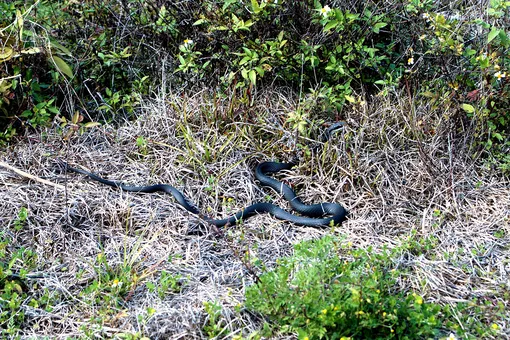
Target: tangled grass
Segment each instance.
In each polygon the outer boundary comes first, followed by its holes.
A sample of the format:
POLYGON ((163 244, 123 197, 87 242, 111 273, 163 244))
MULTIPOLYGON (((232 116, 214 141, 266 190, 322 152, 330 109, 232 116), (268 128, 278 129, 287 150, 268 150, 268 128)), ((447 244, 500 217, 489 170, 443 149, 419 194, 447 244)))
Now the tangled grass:
MULTIPOLYGON (((447 111, 439 114, 416 104, 403 93, 377 99, 344 112, 346 126, 326 143, 316 141, 317 129, 307 139, 288 129, 285 120, 300 105, 295 96, 282 90, 259 93, 251 109, 238 110, 235 100, 212 98, 204 91, 191 96, 177 94, 146 105, 143 117, 119 127, 104 126, 64 141, 57 127, 25 136, 21 142, 0 153, 0 159, 31 174, 65 186, 64 190, 29 180, 5 169, 0 169, 0 233, 9 238, 8 251, 23 247, 32 249, 38 258, 25 281, 36 304, 24 300, 19 309, 25 315, 23 325, 15 334, 23 337, 80 338, 90 337, 172 339, 245 336, 262 328, 265 319, 243 308, 245 288, 254 282, 258 269, 251 264, 258 260, 271 269, 278 258, 291 254, 293 244, 328 234, 341 234, 357 248, 407 245, 396 265, 411 268, 410 274, 399 279, 400 289, 419 291, 429 300, 443 305, 476 299, 485 302, 483 312, 471 315, 485 325, 498 324, 498 338, 509 338, 508 294, 509 290, 510 180, 468 157, 469 129, 454 130, 447 111), (350 219, 340 227, 323 229, 294 226, 267 215, 257 216, 220 231, 200 224, 199 219, 178 206, 169 195, 124 193, 91 181, 82 176, 65 172, 58 159, 107 177, 132 184, 169 183, 178 188, 205 213, 220 219, 270 195, 282 208, 288 205, 275 193, 257 186, 252 171, 258 162, 268 160, 288 161, 297 157, 300 165, 283 176, 306 202, 336 201, 350 210, 350 219), (19 213, 24 206, 29 214, 20 224, 19 213)), ((13 271, 23 269, 23 262, 13 264, 13 271)), ((275 334, 280 339, 294 335, 275 334)))

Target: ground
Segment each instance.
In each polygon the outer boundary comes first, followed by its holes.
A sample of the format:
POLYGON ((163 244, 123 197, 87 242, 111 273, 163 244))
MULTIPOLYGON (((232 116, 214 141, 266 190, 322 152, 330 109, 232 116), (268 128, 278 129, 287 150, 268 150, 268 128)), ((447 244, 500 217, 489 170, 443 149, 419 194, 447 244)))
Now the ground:
MULTIPOLYGON (((20 335, 57 338, 84 337, 94 333, 106 338, 125 333, 157 339, 181 339, 247 335, 263 327, 263 317, 243 308, 244 290, 255 281, 249 259, 258 259, 271 268, 280 257, 292 254, 292 244, 328 234, 342 235, 356 247, 394 247, 406 240, 420 243, 420 251, 403 252, 397 264, 411 268, 412 275, 399 279, 399 287, 420 292, 426 300, 448 305, 477 298, 495 306, 501 304, 509 311, 508 300, 501 295, 510 289, 510 221, 510 180, 491 168, 483 157, 471 158, 468 127, 454 128, 453 112, 433 112, 402 94, 368 100, 339 114, 346 126, 326 143, 318 142, 319 126, 308 125, 311 134, 296 141, 296 133, 284 121, 300 107, 298 97, 277 89, 258 94, 251 109, 232 109, 232 101, 213 99, 205 93, 166 96, 144 104, 143 115, 133 121, 87 129, 65 141, 58 126, 28 133, 19 142, 0 152, 0 159, 11 166, 64 187, 48 185, 23 177, 8 169, 0 168, 0 232, 10 238, 8 249, 31 248, 38 257, 27 281, 34 293, 48 296, 50 308, 23 302, 21 309, 27 315, 20 335), (170 195, 129 193, 99 184, 75 173, 65 173, 59 159, 107 178, 134 184, 168 183, 178 188, 206 214, 223 218, 250 204, 272 197, 277 205, 288 207, 275 191, 258 186, 252 172, 258 162, 298 160, 298 166, 279 177, 293 186, 305 203, 338 202, 350 211, 349 219, 337 228, 299 227, 263 214, 221 230, 201 225, 199 219, 178 206, 170 195), (15 229, 22 207, 27 208, 28 218, 15 229), (216 318, 220 319, 217 330, 211 330, 216 318), (219 313, 208 312, 216 306, 219 313)), ((500 338, 510 338, 508 311, 499 318, 500 338)), ((294 338, 291 334, 276 338, 294 338)))

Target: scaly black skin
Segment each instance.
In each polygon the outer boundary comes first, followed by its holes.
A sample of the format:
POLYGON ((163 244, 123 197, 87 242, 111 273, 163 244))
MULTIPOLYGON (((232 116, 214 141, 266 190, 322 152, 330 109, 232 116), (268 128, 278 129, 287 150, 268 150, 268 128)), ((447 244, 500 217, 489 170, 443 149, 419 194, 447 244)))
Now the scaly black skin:
POLYGON ((334 203, 322 203, 310 205, 306 205, 300 200, 289 186, 270 177, 265 174, 280 172, 279 171, 292 168, 295 165, 290 163, 262 162, 256 167, 255 176, 263 186, 269 186, 284 196, 294 210, 309 217, 294 215, 270 203, 256 203, 228 218, 220 220, 201 215, 198 209, 186 199, 184 195, 178 190, 172 186, 167 184, 160 184, 145 186, 129 186, 117 181, 107 180, 87 171, 71 167, 64 163, 68 170, 85 175, 94 180, 109 186, 116 187, 126 191, 135 192, 152 193, 160 191, 170 194, 176 199, 178 203, 191 213, 199 215, 207 222, 219 227, 227 225, 233 225, 254 215, 262 213, 269 213, 277 218, 289 221, 298 225, 309 226, 328 226, 332 223, 339 224, 346 220, 347 212, 341 205, 334 203))

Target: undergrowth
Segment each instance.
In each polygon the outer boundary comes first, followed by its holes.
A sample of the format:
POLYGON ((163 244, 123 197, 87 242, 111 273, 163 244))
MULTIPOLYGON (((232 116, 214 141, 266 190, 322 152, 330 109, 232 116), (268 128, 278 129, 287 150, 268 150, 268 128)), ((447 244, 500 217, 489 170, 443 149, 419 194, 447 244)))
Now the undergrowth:
MULTIPOLYGON (((278 1, 237 1, 169 2, 162 4, 155 1, 142 2, 138 0, 94 2, 58 1, 16 1, 0 4, 0 62, 5 65, 0 74, 1 141, 6 142, 27 128, 47 125, 53 121, 66 125, 77 114, 84 121, 119 121, 136 118, 141 97, 151 95, 160 84, 156 81, 163 72, 172 86, 190 91, 202 85, 217 93, 219 98, 239 96, 242 108, 251 107, 256 92, 268 86, 283 85, 300 91, 309 102, 291 114, 295 123, 305 125, 309 119, 340 118, 344 110, 371 97, 361 98, 360 93, 385 96, 395 88, 405 87, 409 93, 437 110, 453 106, 457 112, 452 119, 451 130, 458 133, 460 125, 473 125, 473 156, 483 155, 502 171, 508 170, 509 131, 508 102, 509 83, 508 34, 510 4, 502 0, 490 0, 488 5, 455 1, 446 6, 430 0, 402 0, 384 4, 377 1, 360 2, 278 1)), ((428 134, 437 133, 424 122, 428 134)))
MULTIPOLYGON (((28 324, 30 318, 26 316, 31 312, 39 310, 50 313, 53 310, 59 294, 46 289, 37 289, 37 284, 30 272, 37 268, 37 256, 35 251, 28 247, 21 247, 12 244, 12 240, 5 231, 0 231, 0 334, 4 338, 10 338, 14 339, 19 338, 24 327, 28 324)), ((20 223, 22 223, 23 217, 20 213, 20 223)))
POLYGON ((428 302, 418 293, 411 291, 400 291, 397 287, 397 280, 406 274, 411 268, 402 267, 397 261, 403 251, 408 251, 412 245, 407 243, 395 248, 376 251, 370 247, 363 249, 354 249, 352 244, 336 237, 326 236, 319 240, 302 242, 296 245, 292 256, 278 259, 275 268, 259 276, 256 284, 249 287, 246 292, 246 307, 267 316, 273 325, 273 331, 297 333, 300 339, 433 339, 441 338, 452 339, 459 337, 476 338, 496 335, 499 327, 495 322, 491 327, 473 319, 458 318, 466 311, 478 305, 475 300, 471 303, 445 307, 432 302, 428 302))
POLYGON ((0 333, 2 337, 53 336, 56 331, 77 338, 146 339, 149 334, 164 337, 182 334, 213 338, 254 339, 295 336, 304 339, 493 339, 507 336, 509 288, 506 282, 508 239, 508 172, 510 168, 510 56, 510 2, 501 0, 444 2, 428 0, 371 1, 262 0, 144 1, 16 0, 0 3, 0 135, 2 158, 51 181, 66 183, 65 195, 52 193, 2 169, 0 199, 0 333), (319 231, 280 224, 270 219, 246 222, 229 230, 236 238, 219 231, 190 227, 198 218, 181 213, 158 195, 132 196, 110 190, 78 189, 82 183, 48 165, 48 158, 64 157, 122 176, 129 170, 129 179, 165 181, 186 188, 208 214, 231 214, 252 199, 268 200, 268 195, 253 189, 246 170, 259 159, 286 159, 298 154, 304 174, 289 177, 299 191, 344 202, 355 212, 345 225, 346 239, 334 238, 328 230, 319 231), (337 136, 326 142, 319 133, 327 124, 342 121, 337 136), (347 238, 371 238, 376 241, 354 246, 347 238), (127 123, 113 134, 110 123, 127 123), (150 243, 142 230, 156 231, 150 243), (314 241, 302 241, 311 234, 325 237, 314 241), (288 89, 271 98, 273 88, 288 89))

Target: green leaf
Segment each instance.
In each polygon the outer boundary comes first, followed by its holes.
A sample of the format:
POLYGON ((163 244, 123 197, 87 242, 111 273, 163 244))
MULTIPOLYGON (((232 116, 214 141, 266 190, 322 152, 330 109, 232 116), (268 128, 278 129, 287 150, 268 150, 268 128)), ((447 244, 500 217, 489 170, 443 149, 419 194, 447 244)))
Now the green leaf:
POLYGON ((240 66, 244 65, 246 63, 252 59, 249 56, 245 56, 244 59, 243 57, 239 63, 240 66))
POLYGON ((258 2, 255 0, 251 0, 251 2, 253 10, 254 13, 257 14, 261 12, 261 8, 259 6, 258 2))
POLYGON ((52 59, 57 69, 58 70, 62 73, 71 78, 73 77, 73 73, 71 67, 63 60, 59 57, 57 56, 53 56, 52 59))
POLYGON ((225 2, 222 8, 222 11, 225 11, 229 6, 237 1, 238 0, 225 0, 225 2))
POLYGON ((473 113, 475 112, 475 108, 472 105, 464 103, 464 104, 461 105, 462 109, 468 113, 473 113))
POLYGON ((68 56, 72 56, 72 55, 71 51, 64 46, 59 43, 55 41, 50 41, 50 44, 51 46, 59 51, 61 51, 56 53, 63 54, 64 54, 68 56))
POLYGON ((261 77, 264 75, 264 69, 260 67, 258 67, 258 66, 254 68, 261 77))
POLYGON ((32 116, 33 114, 31 110, 25 110, 21 115, 21 117, 28 118, 32 116))
POLYGON ((5 47, 1 47, 0 50, 0 62, 4 62, 9 60, 13 54, 13 49, 7 46, 5 47))
POLYGON ((375 33, 379 33, 380 29, 388 25, 386 24, 388 23, 381 22, 383 23, 377 23, 373 26, 373 30, 375 33))
POLYGON ((248 72, 247 70, 243 68, 241 71, 241 74, 244 79, 248 79, 248 72))
POLYGON ((324 31, 328 31, 332 29, 333 28, 335 28, 338 24, 338 22, 334 20, 331 21, 330 21, 325 25, 324 30, 324 31))
POLYGON ((496 132, 497 133, 493 133, 493 136, 500 141, 503 141, 504 138, 503 137, 501 134, 496 132))
POLYGON ((429 91, 426 91, 422 93, 423 96, 429 98, 435 98, 436 96, 435 94, 429 91))
POLYGON ((500 30, 495 28, 494 26, 491 31, 488 35, 487 39, 487 43, 490 43, 500 32, 500 30))
POLYGON ((18 26, 19 32, 19 38, 22 42, 23 30, 24 22, 23 17, 20 11, 18 10, 16 10, 16 21, 18 26))
POLYGON ((60 113, 58 109, 59 108, 57 108, 54 106, 49 106, 47 107, 48 111, 49 111, 55 114, 59 114, 60 113))
POLYGON ((249 74, 249 78, 253 85, 256 85, 256 71, 254 70, 250 70, 249 74))
POLYGON ((355 98, 349 95, 344 95, 345 99, 352 103, 355 103, 356 102, 355 98))
POLYGON ((246 55, 251 57, 253 54, 251 50, 246 47, 243 46, 242 48, 246 54, 246 55))
POLYGON ((510 39, 504 30, 500 30, 499 35, 499 37, 503 46, 507 48, 510 44, 510 39))
POLYGON ((205 19, 200 19, 198 20, 193 23, 193 27, 194 26, 200 25, 207 22, 207 20, 205 19))
POLYGON ((474 22, 477 24, 478 24, 483 27, 483 28, 488 29, 490 28, 490 24, 480 19, 476 19, 474 22))
POLYGON ((102 125, 98 122, 88 122, 84 124, 85 129, 86 128, 89 128, 97 126, 98 126, 102 125))

